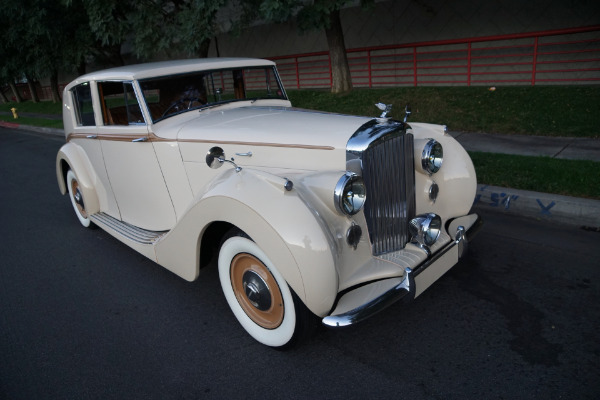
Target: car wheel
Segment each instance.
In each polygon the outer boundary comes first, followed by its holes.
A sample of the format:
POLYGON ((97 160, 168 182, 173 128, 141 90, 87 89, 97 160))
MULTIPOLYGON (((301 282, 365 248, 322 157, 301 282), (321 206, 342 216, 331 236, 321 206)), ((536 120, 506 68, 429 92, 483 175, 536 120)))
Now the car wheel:
POLYGON ((90 228, 94 227, 94 225, 91 221, 85 207, 85 203, 79 183, 75 174, 72 170, 69 170, 66 177, 69 196, 75 212, 81 224, 85 227, 90 228))
POLYGON ((221 285, 226 299, 235 316, 246 331, 256 340, 268 346, 279 348, 286 348, 295 343, 309 331, 312 315, 289 286, 279 272, 266 255, 252 240, 241 236, 234 236, 224 241, 219 253, 218 266, 221 285))

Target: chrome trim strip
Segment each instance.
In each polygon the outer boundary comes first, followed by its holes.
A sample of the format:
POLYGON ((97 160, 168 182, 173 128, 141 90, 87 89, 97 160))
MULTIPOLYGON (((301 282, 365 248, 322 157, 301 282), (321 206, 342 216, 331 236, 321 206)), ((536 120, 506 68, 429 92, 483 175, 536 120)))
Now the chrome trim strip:
POLYGON ((188 143, 206 143, 210 144, 233 145, 241 145, 254 146, 271 147, 294 148, 310 149, 317 150, 335 150, 334 146, 320 146, 300 144, 287 144, 279 143, 257 142, 250 142, 228 141, 209 140, 193 139, 178 139, 177 142, 188 143))
POLYGON ((339 315, 331 315, 323 318, 322 323, 327 326, 332 327, 342 327, 351 325, 361 321, 381 311, 401 299, 412 300, 416 291, 416 287, 414 281, 414 277, 410 268, 406 268, 404 278, 399 284, 382 295, 354 309, 339 315))

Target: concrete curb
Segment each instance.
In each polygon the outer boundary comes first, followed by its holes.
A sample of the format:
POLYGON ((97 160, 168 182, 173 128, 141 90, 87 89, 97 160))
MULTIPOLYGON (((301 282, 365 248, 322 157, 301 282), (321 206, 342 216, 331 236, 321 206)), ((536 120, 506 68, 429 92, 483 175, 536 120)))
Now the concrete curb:
POLYGON ((475 209, 480 208, 510 214, 525 216, 568 224, 588 227, 594 229, 600 229, 600 200, 585 199, 559 195, 485 185, 479 184, 477 190, 474 205, 475 209))
POLYGON ((48 134, 56 136, 60 136, 64 137, 64 131, 63 129, 43 127, 24 125, 2 121, 0 121, 0 127, 30 131, 35 132, 48 134))

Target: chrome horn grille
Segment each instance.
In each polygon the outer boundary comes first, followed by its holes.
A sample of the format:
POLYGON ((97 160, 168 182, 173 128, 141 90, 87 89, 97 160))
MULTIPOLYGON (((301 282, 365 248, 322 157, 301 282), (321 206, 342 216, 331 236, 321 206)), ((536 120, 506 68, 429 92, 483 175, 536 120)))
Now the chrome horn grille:
POLYGON ((403 249, 410 238, 408 223, 416 214, 415 195, 414 154, 413 135, 406 133, 406 125, 398 122, 379 124, 374 120, 359 129, 348 144, 348 166, 357 166, 356 161, 360 159, 361 171, 366 187, 367 198, 364 210, 371 242, 373 255, 379 255, 403 249))

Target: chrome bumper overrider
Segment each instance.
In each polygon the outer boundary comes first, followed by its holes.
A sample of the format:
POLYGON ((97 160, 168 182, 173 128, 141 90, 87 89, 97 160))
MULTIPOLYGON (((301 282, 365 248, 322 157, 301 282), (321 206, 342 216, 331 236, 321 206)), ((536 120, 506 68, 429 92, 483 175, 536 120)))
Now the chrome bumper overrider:
POLYGON ((426 261, 413 269, 406 268, 403 279, 389 290, 356 308, 342 313, 325 317, 321 322, 328 327, 342 327, 351 325, 366 319, 394 303, 400 300, 409 301, 413 300, 417 291, 417 287, 415 283, 415 278, 429 267, 434 264, 450 251, 458 246, 458 256, 459 258, 464 254, 468 241, 472 239, 479 230, 482 224, 481 218, 478 215, 476 220, 467 231, 459 231, 455 239, 449 243, 443 248, 434 254, 426 261))

